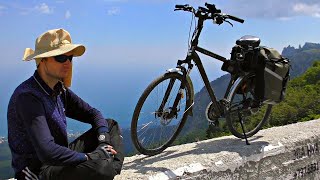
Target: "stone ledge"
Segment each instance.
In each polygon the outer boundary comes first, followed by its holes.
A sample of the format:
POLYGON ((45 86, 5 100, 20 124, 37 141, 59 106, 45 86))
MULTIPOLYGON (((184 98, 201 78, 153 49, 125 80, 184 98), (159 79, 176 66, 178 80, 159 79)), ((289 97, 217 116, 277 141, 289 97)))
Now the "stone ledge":
POLYGON ((138 155, 125 158, 124 166, 121 175, 114 178, 117 180, 126 179, 147 179, 154 180, 177 179, 320 179, 320 155, 319 147, 320 141, 320 119, 307 122, 299 123, 262 130, 251 138, 249 138, 251 145, 246 145, 244 141, 233 136, 229 136, 176 146, 170 147, 160 154, 155 156, 150 157, 143 155, 138 155))

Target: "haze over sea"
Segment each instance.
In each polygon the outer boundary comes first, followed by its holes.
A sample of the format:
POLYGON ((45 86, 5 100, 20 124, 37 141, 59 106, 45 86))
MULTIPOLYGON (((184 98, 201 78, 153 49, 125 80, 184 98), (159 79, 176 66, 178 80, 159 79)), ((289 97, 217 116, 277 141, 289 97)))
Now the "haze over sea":
MULTIPOLYGON (((177 59, 183 59, 186 54, 191 15, 186 12, 173 12, 174 4, 188 4, 195 6, 203 6, 205 1, 179 1, 113 0, 73 1, 58 0, 54 1, 21 1, 14 0, 10 1, 0 1, 0 31, 1 37, 0 50, 0 136, 7 136, 7 127, 6 112, 10 96, 17 86, 32 75, 35 69, 35 61, 25 62, 21 61, 25 47, 34 48, 34 40, 42 33, 50 29, 63 28, 70 32, 74 43, 80 43, 85 45, 87 49, 85 55, 74 60, 74 69, 72 90, 91 105, 101 111, 105 117, 110 117, 119 121, 121 126, 125 128, 130 127, 132 113, 140 95, 149 83, 155 78, 165 72, 166 69, 174 67, 177 59)), ((216 0, 207 2, 216 4, 223 12, 237 16, 246 20, 244 24, 234 23, 233 29, 229 24, 224 24, 219 27, 210 22, 206 22, 200 40, 200 46, 229 58, 229 53, 236 40, 242 36, 248 34, 257 36, 261 38, 261 45, 273 47, 281 51, 284 46, 293 45, 297 47, 305 42, 320 42, 319 30, 320 26, 320 2, 313 0, 284 0, 280 2, 275 0, 260 1, 248 0, 216 0)), ((221 63, 201 55, 207 73, 210 80, 214 80, 224 74, 220 69, 221 63)), ((69 120, 69 129, 75 131, 85 131, 91 127, 69 120)), ((192 74, 196 92, 200 90, 203 84, 195 68, 192 74)))

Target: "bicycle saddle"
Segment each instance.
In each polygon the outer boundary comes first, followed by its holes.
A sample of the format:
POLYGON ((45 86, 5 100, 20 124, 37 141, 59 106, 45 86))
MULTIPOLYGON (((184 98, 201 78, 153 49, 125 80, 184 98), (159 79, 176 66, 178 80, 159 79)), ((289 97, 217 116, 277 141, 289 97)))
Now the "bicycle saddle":
POLYGON ((246 35, 242 37, 236 41, 236 44, 241 46, 245 46, 258 47, 260 43, 260 38, 254 36, 248 35, 246 35))

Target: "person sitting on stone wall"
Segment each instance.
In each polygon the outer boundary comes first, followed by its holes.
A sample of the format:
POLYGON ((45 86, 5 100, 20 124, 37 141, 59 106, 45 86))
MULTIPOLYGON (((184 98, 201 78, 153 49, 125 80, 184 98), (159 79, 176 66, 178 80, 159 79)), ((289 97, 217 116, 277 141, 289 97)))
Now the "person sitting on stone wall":
POLYGON ((19 85, 15 90, 9 102, 7 115, 8 121, 8 140, 12 155, 12 166, 15 172, 16 179, 97 179, 113 179, 116 174, 120 174, 124 158, 123 149, 122 138, 117 122, 111 119, 105 119, 99 111, 92 107, 73 92, 69 88, 71 84, 72 70, 72 60, 76 57, 83 55, 85 51, 85 46, 78 44, 72 44, 70 35, 65 29, 54 29, 46 32, 39 36, 36 40, 35 47, 35 51, 29 48, 26 49, 23 59, 27 61, 35 59, 37 69, 31 77, 19 85), (78 120, 82 122, 91 124, 92 128, 83 134, 70 144, 68 144, 66 117, 78 120))

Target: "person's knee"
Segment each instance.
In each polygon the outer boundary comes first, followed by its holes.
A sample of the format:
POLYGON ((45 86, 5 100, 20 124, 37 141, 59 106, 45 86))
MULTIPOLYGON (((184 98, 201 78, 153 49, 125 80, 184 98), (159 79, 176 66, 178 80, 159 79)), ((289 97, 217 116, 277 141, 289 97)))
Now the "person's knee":
POLYGON ((114 126, 118 126, 118 122, 115 120, 111 118, 106 118, 105 120, 107 121, 109 128, 112 128, 114 126))
POLYGON ((115 136, 116 135, 122 137, 122 135, 121 130, 117 121, 113 119, 109 119, 111 118, 107 119, 106 120, 108 124, 109 130, 111 136, 115 136))

